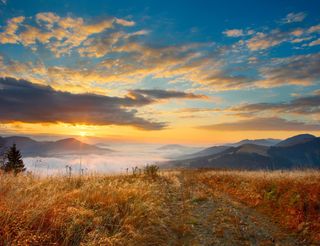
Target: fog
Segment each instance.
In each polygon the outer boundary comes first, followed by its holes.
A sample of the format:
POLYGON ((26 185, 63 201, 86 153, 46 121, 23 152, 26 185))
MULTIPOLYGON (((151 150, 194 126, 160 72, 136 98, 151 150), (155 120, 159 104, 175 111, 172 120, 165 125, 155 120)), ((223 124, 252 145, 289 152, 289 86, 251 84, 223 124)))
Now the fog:
POLYGON ((103 145, 98 147, 105 147, 114 151, 104 155, 93 155, 95 154, 71 156, 73 155, 50 157, 27 157, 23 159, 27 170, 40 175, 64 175, 67 173, 66 166, 71 166, 72 170, 72 174, 81 174, 81 169, 84 174, 101 173, 115 174, 116 173, 126 173, 128 168, 130 173, 132 167, 142 167, 148 164, 154 164, 161 165, 161 162, 169 160, 175 157, 197 151, 199 148, 188 147, 184 149, 178 148, 179 149, 171 148, 163 150, 159 149, 162 145, 148 144, 114 144, 110 145, 103 145))

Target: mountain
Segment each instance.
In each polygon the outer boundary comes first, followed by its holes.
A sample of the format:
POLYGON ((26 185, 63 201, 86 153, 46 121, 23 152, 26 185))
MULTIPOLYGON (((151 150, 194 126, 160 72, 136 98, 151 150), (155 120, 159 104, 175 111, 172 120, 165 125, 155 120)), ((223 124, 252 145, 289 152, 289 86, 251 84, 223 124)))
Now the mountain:
POLYGON ((258 139, 252 140, 246 139, 236 143, 228 144, 229 146, 233 146, 235 147, 240 146, 246 144, 252 144, 266 146, 272 146, 277 144, 282 141, 279 139, 267 138, 269 139, 258 139))
POLYGON ((220 146, 213 146, 205 149, 198 152, 181 156, 177 157, 176 159, 182 160, 183 159, 189 159, 213 155, 220 153, 225 150, 231 147, 236 147, 248 144, 249 145, 271 146, 272 146, 277 144, 282 141, 278 139, 267 138, 269 139, 258 139, 252 140, 246 139, 239 142, 234 143, 220 146))
POLYGON ((112 152, 112 150, 104 148, 100 148, 96 146, 87 144, 77 140, 73 138, 69 138, 56 141, 37 141, 27 137, 14 136, 12 137, 0 137, 0 151, 3 152, 14 143, 18 146, 17 147, 21 152, 24 157, 39 156, 46 157, 50 156, 67 155, 92 154, 103 154, 112 152))
POLYGON ((214 154, 189 158, 182 160, 180 159, 166 163, 164 166, 177 167, 204 168, 235 169, 246 169, 250 170, 263 169, 277 169, 300 168, 320 168, 320 138, 314 137, 302 137, 300 135, 281 141, 286 144, 267 146, 252 144, 245 144, 234 147, 232 146, 214 154))
POLYGON ((217 154, 231 147, 227 146, 213 146, 192 154, 188 154, 183 156, 179 156, 179 157, 175 159, 190 159, 200 157, 208 156, 212 155, 217 154))
POLYGON ((298 144, 307 142, 315 139, 316 137, 312 135, 308 134, 300 134, 302 135, 297 135, 289 138, 283 141, 279 142, 276 146, 281 147, 285 147, 292 146, 298 144))

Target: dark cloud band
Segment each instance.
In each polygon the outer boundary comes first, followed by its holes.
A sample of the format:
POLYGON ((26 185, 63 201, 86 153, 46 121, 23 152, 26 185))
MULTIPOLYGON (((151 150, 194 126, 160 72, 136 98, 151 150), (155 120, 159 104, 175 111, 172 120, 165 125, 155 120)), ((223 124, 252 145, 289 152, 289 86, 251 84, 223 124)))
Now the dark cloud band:
POLYGON ((74 94, 67 92, 57 91, 48 86, 44 86, 31 83, 25 80, 18 80, 11 78, 0 78, 0 122, 7 123, 17 121, 21 122, 36 123, 46 122, 51 123, 61 122, 74 124, 111 125, 129 125, 146 130, 157 130, 162 129, 167 125, 162 122, 156 122, 138 117, 136 108, 149 104, 156 103, 158 99, 182 98, 189 99, 202 97, 192 94, 175 91, 153 90, 138 90, 132 91, 124 97, 112 97, 93 94, 74 94))

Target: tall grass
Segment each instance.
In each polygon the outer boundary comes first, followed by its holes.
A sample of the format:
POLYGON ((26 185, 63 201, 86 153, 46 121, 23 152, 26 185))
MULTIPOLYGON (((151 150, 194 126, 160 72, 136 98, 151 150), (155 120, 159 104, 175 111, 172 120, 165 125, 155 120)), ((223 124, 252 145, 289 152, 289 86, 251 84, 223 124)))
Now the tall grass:
POLYGON ((16 176, 0 173, 0 245, 186 245, 194 236, 192 230, 192 207, 199 201, 203 201, 219 193, 230 196, 265 213, 289 230, 300 233, 305 238, 318 242, 320 238, 320 171, 257 172, 235 171, 194 171, 167 171, 155 176, 153 171, 139 174, 106 176, 97 174, 77 177, 42 177, 20 174, 16 176))
POLYGON ((0 245, 138 245, 166 245, 171 233, 170 229, 172 225, 170 219, 171 213, 167 210, 168 194, 170 179, 158 177, 156 181, 145 177, 137 177, 121 175, 117 176, 100 176, 74 177, 68 178, 64 177, 40 178, 29 175, 20 175, 16 176, 0 174, 0 245))

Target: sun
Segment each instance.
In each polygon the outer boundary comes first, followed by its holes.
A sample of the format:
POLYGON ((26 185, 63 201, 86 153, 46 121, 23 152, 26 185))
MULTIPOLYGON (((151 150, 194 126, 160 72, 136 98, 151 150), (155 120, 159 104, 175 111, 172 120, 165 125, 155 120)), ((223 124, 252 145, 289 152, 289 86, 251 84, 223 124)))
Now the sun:
POLYGON ((81 132, 78 134, 82 137, 86 137, 87 135, 87 133, 85 132, 81 132))

